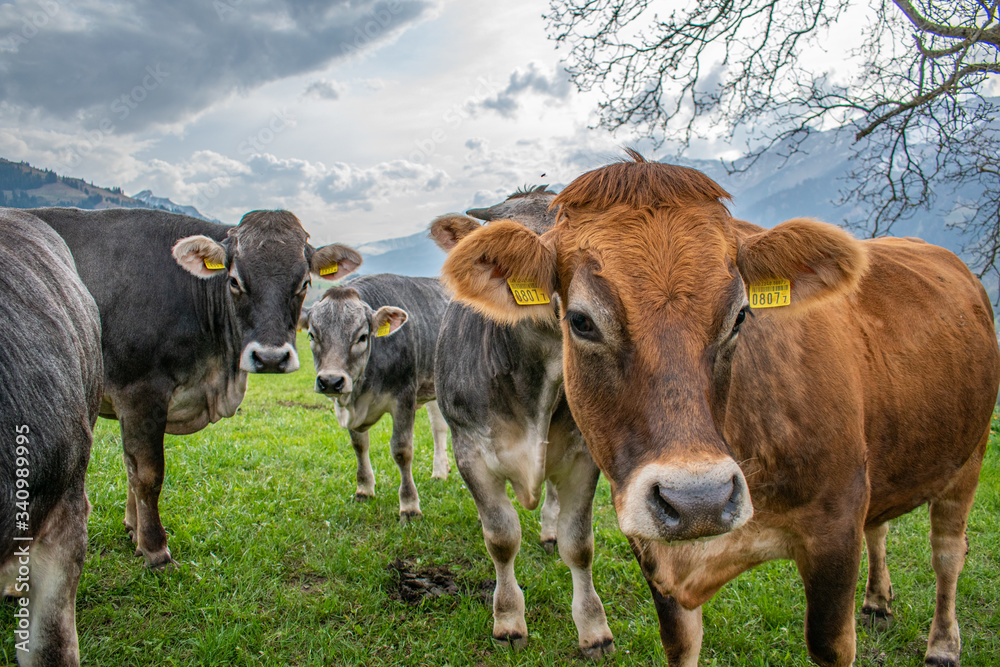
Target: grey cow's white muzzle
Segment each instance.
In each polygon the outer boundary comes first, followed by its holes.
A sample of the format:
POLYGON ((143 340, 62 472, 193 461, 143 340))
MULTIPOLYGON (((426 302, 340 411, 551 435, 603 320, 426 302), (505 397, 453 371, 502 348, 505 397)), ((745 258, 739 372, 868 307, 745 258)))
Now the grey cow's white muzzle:
POLYGON ((244 349, 240 359, 240 368, 251 373, 289 373, 299 369, 299 360, 295 348, 289 343, 279 346, 265 346, 255 341, 248 344, 244 349))

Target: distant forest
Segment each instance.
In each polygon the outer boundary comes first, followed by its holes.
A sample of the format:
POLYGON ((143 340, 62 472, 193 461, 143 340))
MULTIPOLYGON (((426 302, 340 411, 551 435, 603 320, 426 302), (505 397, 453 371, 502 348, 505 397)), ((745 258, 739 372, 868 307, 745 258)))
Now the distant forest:
MULTIPOLYGON (((83 208, 93 208, 106 199, 103 195, 95 193, 82 200, 54 202, 38 196, 31 195, 26 192, 60 181, 65 185, 87 193, 87 183, 81 179, 61 177, 51 170, 37 170, 24 163, 19 164, 0 160, 0 206, 19 208, 27 208, 49 206, 77 206, 83 208)), ((122 189, 116 187, 110 189, 117 194, 122 194, 122 189)), ((111 200, 115 203, 121 204, 121 200, 111 200)))

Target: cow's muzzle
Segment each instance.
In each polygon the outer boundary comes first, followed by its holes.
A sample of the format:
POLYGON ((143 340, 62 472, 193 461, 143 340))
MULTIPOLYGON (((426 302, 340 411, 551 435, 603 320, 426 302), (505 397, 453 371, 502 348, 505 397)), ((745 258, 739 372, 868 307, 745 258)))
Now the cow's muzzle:
POLYGON ((281 346, 266 346, 256 342, 252 342, 245 347, 241 356, 240 368, 250 373, 289 373, 299 369, 299 362, 296 350, 289 342, 281 346))
POLYGON ((682 541, 721 535, 744 525, 752 516, 753 510, 746 481, 741 470, 731 458, 718 461, 706 461, 691 465, 651 464, 641 468, 622 492, 618 506, 620 527, 626 536, 663 541, 682 541))

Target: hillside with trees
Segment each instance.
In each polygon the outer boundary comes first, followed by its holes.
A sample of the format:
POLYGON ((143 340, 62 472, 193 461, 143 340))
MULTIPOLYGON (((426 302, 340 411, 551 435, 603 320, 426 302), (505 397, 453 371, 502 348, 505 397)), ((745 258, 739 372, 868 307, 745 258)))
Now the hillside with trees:
POLYGON ((141 194, 148 195, 142 199, 127 196, 120 187, 105 188, 87 182, 82 179, 62 176, 53 171, 36 168, 25 162, 13 162, 0 157, 0 206, 16 208, 30 208, 50 206, 63 206, 87 209, 124 208, 150 208, 172 211, 182 208, 184 213, 204 219, 208 219, 192 207, 178 207, 168 200, 159 198, 150 202, 148 190, 141 194))

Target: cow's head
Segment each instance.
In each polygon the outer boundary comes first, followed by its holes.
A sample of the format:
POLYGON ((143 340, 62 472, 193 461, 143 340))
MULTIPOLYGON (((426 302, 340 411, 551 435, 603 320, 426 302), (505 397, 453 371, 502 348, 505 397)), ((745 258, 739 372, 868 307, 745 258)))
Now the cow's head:
POLYGON ((741 330, 752 326, 747 286, 771 278, 790 282, 791 306, 755 310, 755 318, 796 316, 811 305, 853 289, 867 265, 862 246, 839 228, 809 220, 791 220, 766 231, 732 219, 722 201, 729 195, 704 174, 688 168, 647 162, 633 152, 634 161, 615 164, 582 175, 558 195, 559 219, 555 228, 540 237, 523 229, 487 226, 468 235, 454 248, 443 270, 459 298, 499 321, 533 316, 519 309, 501 285, 509 275, 524 275, 561 295, 566 393, 575 418, 599 467, 609 477, 621 528, 629 537, 668 541, 701 538, 725 533, 746 523, 754 513, 747 482, 723 434, 732 366, 741 330))
POLYGON ((467 211, 468 215, 487 222, 498 220, 515 220, 537 233, 543 233, 552 227, 555 221, 555 211, 550 207, 556 194, 543 185, 531 187, 525 187, 517 190, 500 203, 487 208, 475 208, 467 211))
POLYGON ((375 338, 392 335, 407 321, 408 315, 404 310, 391 306, 383 306, 374 311, 361 297, 355 289, 336 287, 327 291, 322 299, 311 308, 308 317, 308 328, 310 344, 317 374, 315 390, 331 397, 348 396, 365 371, 375 338))
POLYGON ((294 215, 286 211, 252 211, 244 216, 239 225, 231 228, 226 239, 220 242, 201 235, 182 238, 173 246, 173 254, 177 262, 190 273, 202 279, 225 277, 228 286, 223 290, 224 298, 229 300, 241 341, 240 369, 254 373, 292 372, 300 367, 294 344, 296 327, 305 294, 311 282, 310 273, 332 279, 345 277, 360 265, 362 257, 353 249, 335 243, 315 249, 307 243, 308 235, 294 215))
MULTIPOLYGON (((483 226, 478 220, 485 220, 488 226, 507 229, 516 236, 520 231, 532 238, 551 229, 555 223, 555 212, 552 203, 556 195, 543 185, 516 190, 504 201, 489 208, 469 209, 468 215, 452 214, 442 215, 433 221, 429 230, 429 235, 441 249, 450 254, 460 241, 483 226)), ((451 270, 442 270, 443 283, 461 300, 480 310, 480 301, 462 293, 470 290, 470 282, 475 284, 474 291, 486 285, 511 293, 505 278, 518 276, 504 276, 504 280, 485 283, 492 275, 492 264, 482 262, 480 257, 463 254, 450 257, 446 263, 451 264, 451 270), (450 281, 450 276, 458 274, 465 276, 466 280, 450 281)), ((504 318, 497 309, 485 312, 493 319, 507 323, 525 319, 526 314, 547 326, 554 316, 554 306, 547 303, 538 305, 518 306, 510 316, 504 318)), ((550 297, 554 293, 549 289, 545 295, 550 297)))

